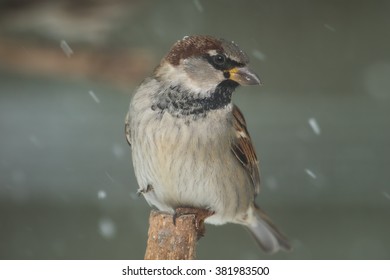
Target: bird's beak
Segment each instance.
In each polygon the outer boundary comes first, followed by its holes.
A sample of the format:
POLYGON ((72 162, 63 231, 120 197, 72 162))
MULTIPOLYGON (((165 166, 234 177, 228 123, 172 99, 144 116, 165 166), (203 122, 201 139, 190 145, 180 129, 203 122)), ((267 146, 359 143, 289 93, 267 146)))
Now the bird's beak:
POLYGON ((256 75, 253 71, 246 67, 236 67, 229 70, 230 78, 232 80, 240 84, 241 85, 257 85, 261 84, 261 82, 257 74, 256 75))

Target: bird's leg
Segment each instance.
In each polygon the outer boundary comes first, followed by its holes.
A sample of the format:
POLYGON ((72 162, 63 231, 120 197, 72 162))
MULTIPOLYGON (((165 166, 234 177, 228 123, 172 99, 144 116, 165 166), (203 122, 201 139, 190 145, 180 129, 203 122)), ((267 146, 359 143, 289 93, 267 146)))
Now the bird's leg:
POLYGON ((177 209, 176 207, 173 217, 173 222, 175 226, 176 224, 176 219, 181 216, 184 215, 195 215, 195 228, 197 232, 198 238, 198 239, 203 236, 204 236, 205 231, 204 220, 209 217, 213 215, 215 212, 208 209, 204 209, 188 207, 178 207, 177 209))

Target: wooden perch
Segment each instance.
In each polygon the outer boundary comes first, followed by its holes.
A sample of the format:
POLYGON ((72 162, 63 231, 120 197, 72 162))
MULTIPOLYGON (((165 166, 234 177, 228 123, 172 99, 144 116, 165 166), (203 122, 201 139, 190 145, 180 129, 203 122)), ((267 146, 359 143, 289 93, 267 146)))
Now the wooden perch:
POLYGON ((196 242, 204 233, 204 219, 213 214, 213 212, 204 209, 184 208, 180 208, 180 210, 174 222, 174 216, 170 214, 152 210, 149 220, 149 226, 147 246, 145 256, 145 260, 188 260, 196 258, 196 242))

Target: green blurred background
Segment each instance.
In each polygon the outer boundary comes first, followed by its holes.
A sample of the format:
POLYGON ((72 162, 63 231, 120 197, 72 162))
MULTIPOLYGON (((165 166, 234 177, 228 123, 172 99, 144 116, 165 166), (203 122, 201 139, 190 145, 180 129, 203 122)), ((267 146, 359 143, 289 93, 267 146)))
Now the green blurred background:
POLYGON ((390 1, 216 1, 194 0, 159 1, 85 0, 80 1, 0 0, 0 259, 142 259, 145 249, 150 208, 144 200, 136 196, 137 184, 132 170, 131 155, 123 134, 124 120, 131 94, 144 77, 150 74, 161 58, 175 41, 190 34, 208 34, 236 41, 251 57, 251 67, 257 71, 264 83, 262 87, 238 88, 233 100, 244 112, 261 163, 262 191, 257 201, 267 211, 279 228, 289 236, 294 247, 294 252, 265 255, 255 244, 248 233, 239 225, 208 226, 206 235, 198 244, 199 259, 390 259, 390 130, 390 1))

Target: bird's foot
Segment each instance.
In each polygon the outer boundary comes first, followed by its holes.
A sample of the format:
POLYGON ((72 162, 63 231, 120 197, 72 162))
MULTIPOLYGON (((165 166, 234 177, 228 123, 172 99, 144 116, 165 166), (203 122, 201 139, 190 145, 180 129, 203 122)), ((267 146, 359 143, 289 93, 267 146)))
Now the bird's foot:
POLYGON ((177 209, 176 207, 173 217, 173 224, 176 225, 176 219, 181 216, 186 215, 194 215, 195 217, 195 228, 197 232, 198 238, 198 239, 203 236, 204 236, 205 231, 204 220, 209 217, 213 215, 215 212, 208 209, 195 208, 191 207, 178 207, 177 209))

